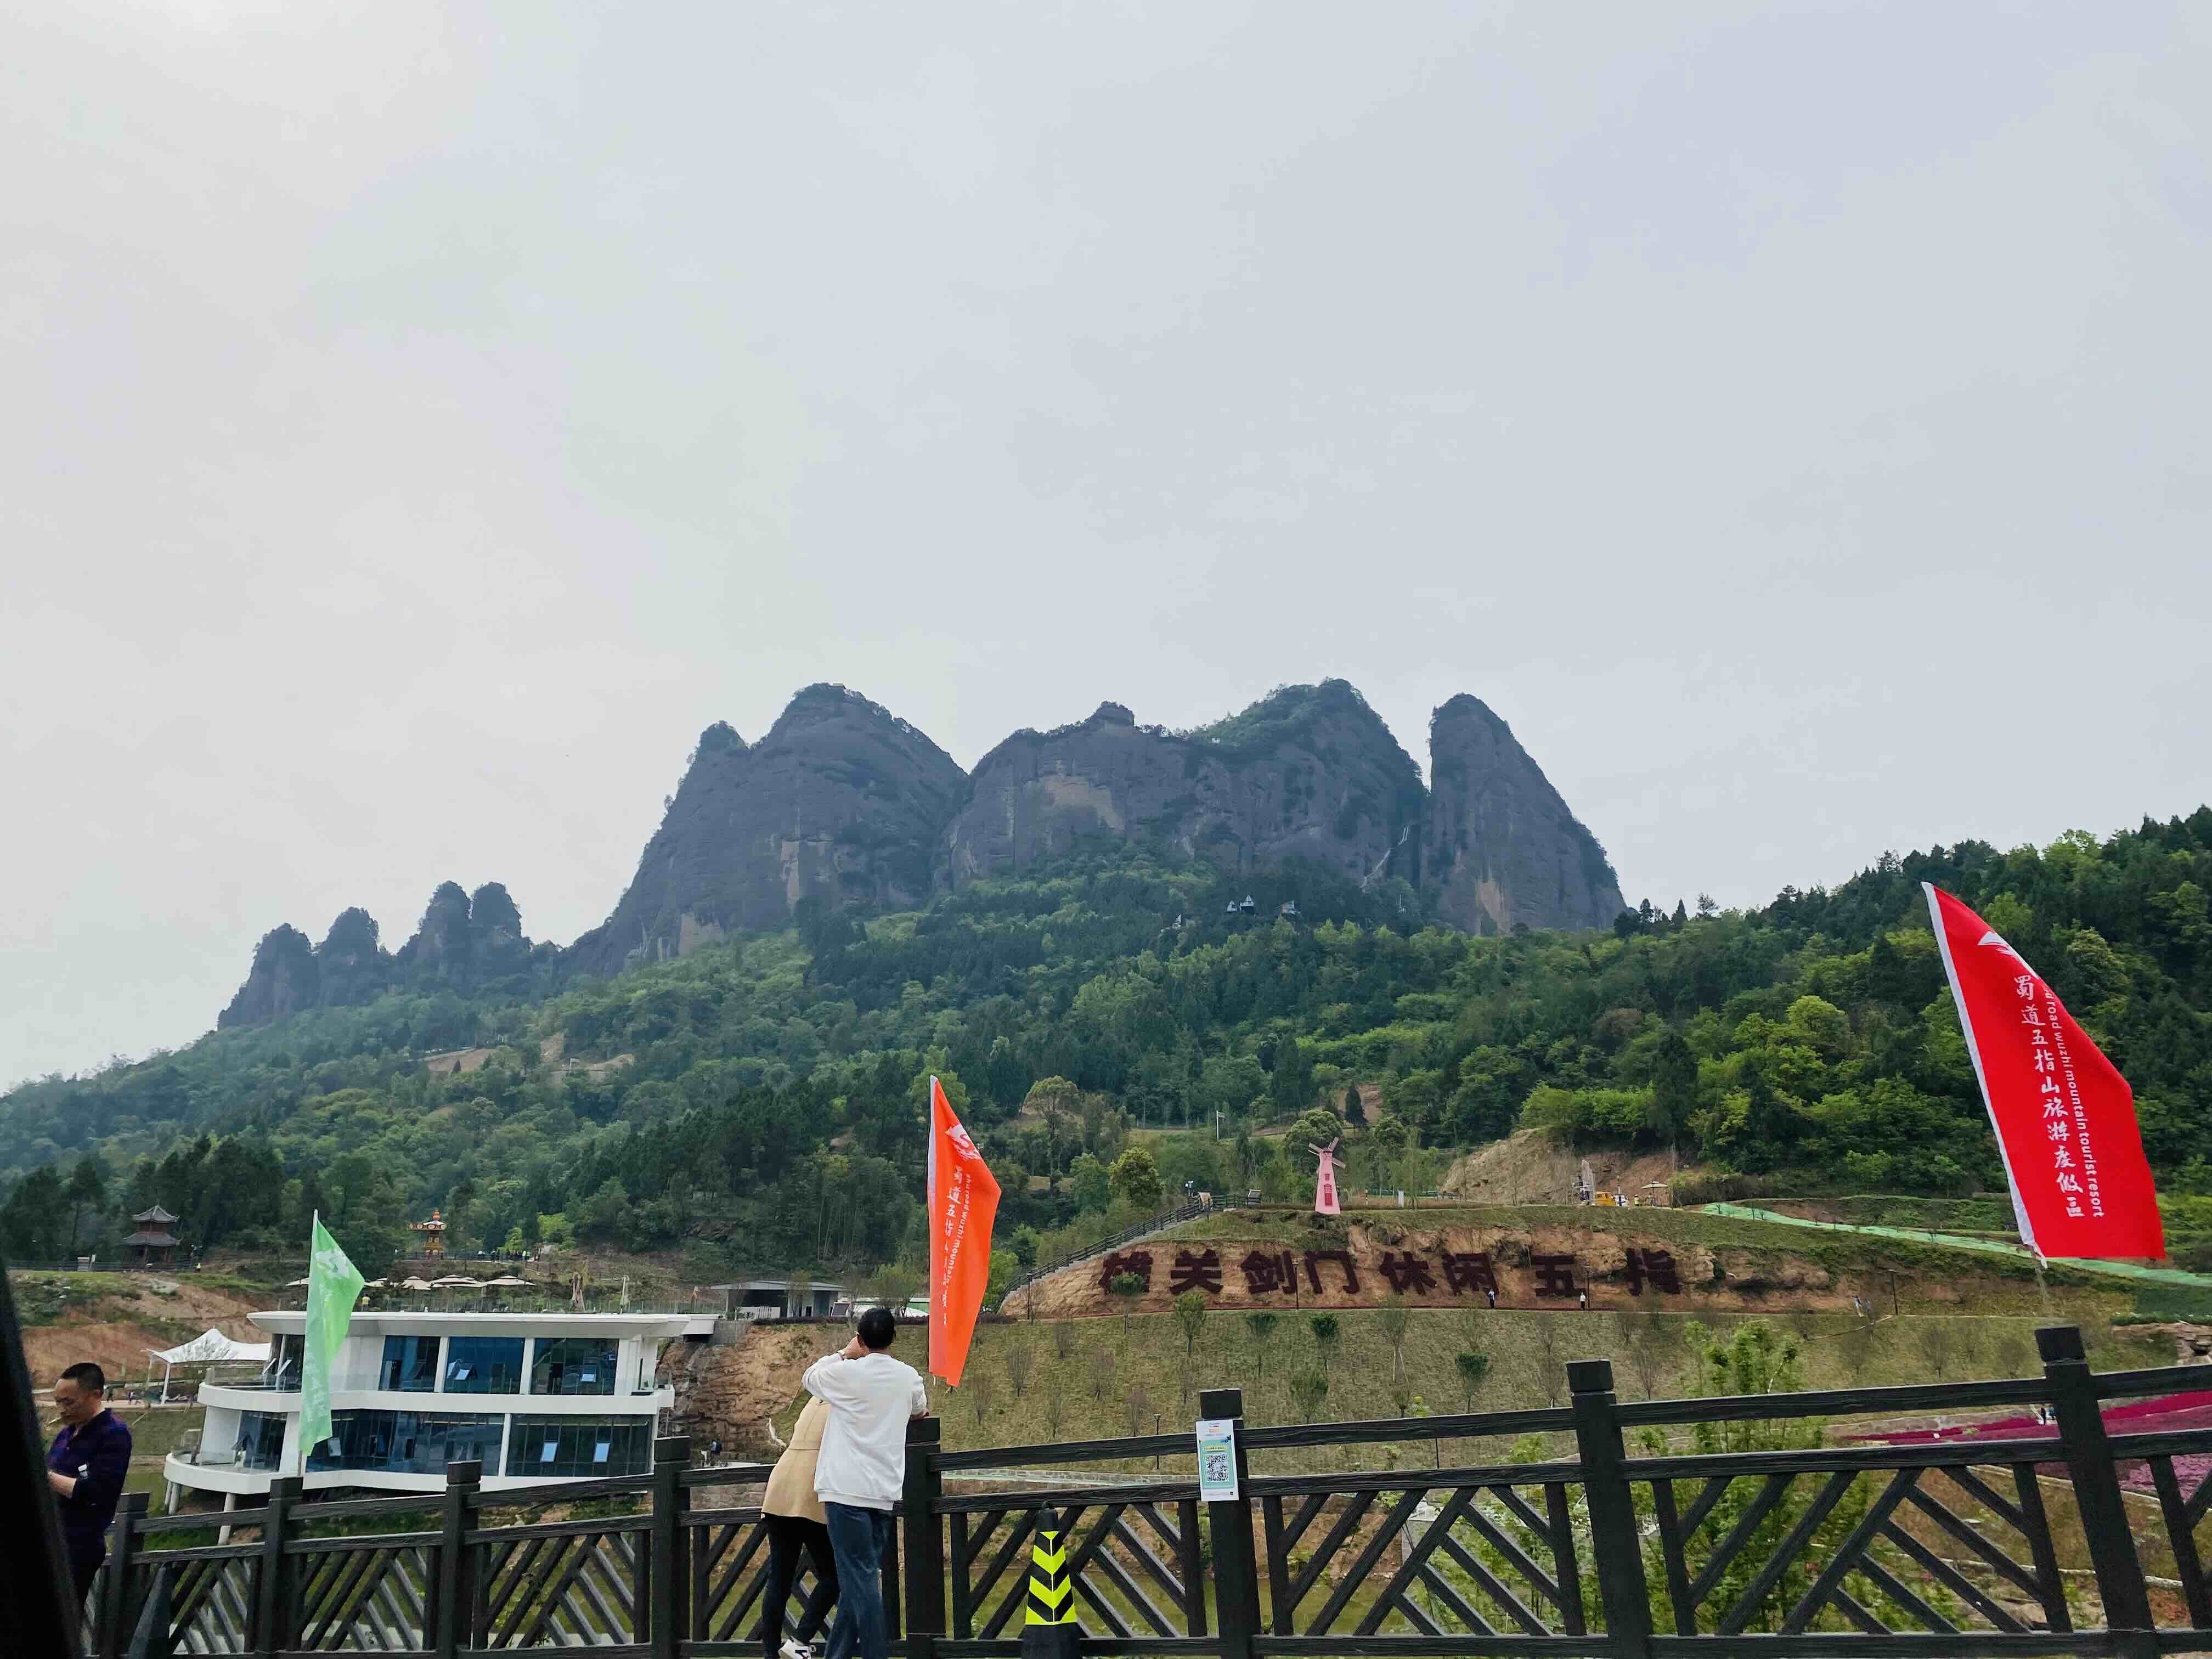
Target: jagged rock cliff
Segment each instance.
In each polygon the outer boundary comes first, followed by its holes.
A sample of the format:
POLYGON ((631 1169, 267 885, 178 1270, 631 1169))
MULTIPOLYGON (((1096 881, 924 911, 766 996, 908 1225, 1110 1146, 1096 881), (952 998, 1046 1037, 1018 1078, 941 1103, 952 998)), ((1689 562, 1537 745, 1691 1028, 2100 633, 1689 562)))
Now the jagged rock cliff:
POLYGON ((216 1020, 218 1030, 260 1024, 319 1004, 319 974, 313 948, 306 935, 289 924, 281 924, 264 936, 257 946, 247 978, 216 1020))
POLYGON ((1438 919, 1468 933, 1500 935, 1522 924, 1532 928, 1587 929, 1607 927, 1625 907, 1615 874, 1600 844, 1572 812, 1504 721, 1478 699, 1462 693, 1435 710, 1431 724, 1431 779, 1422 858, 1424 884, 1436 892, 1438 919))
POLYGON ((1026 730, 1009 738, 977 763, 968 802, 947 830, 939 872, 951 886, 1022 868, 1064 853, 1081 836, 1097 833, 1151 841, 1239 872, 1297 855, 1363 880, 1387 873, 1418 878, 1422 790, 1419 769, 1353 688, 1337 679, 1316 686, 1283 688, 1231 720, 1186 734, 1136 724, 1128 708, 1108 702, 1085 721, 1042 733, 1026 730))
POLYGON ((1087 720, 1048 732, 1018 731, 985 756, 971 777, 919 730, 845 687, 817 684, 796 694, 764 738, 750 747, 728 724, 709 726, 612 916, 565 952, 531 943, 504 886, 441 884, 408 943, 387 956, 366 911, 343 912, 319 949, 289 926, 266 935, 221 1026, 259 1024, 302 1008, 365 1003, 388 988, 526 989, 572 972, 613 974, 638 963, 682 956, 732 933, 784 928, 809 899, 830 906, 920 906, 933 890, 1026 869, 1064 854, 1088 835, 1140 841, 1243 874, 1299 857, 1362 883, 1397 877, 1431 896, 1439 920, 1473 933, 1607 927, 1624 907, 1607 856, 1502 721, 1476 698, 1461 695, 1434 712, 1431 793, 1412 759, 1352 685, 1331 680, 1278 690, 1237 716, 1189 732, 1138 725, 1129 708, 1105 702, 1087 720))
POLYGON ((320 1002, 330 1006, 361 1006, 373 1000, 391 985, 392 972, 392 957, 380 947, 378 924, 366 910, 354 906, 338 915, 315 953, 319 970, 320 1002))
POLYGON ((372 1001, 389 989, 521 992, 551 981, 559 969, 561 953, 551 943, 535 945, 522 933, 520 910, 501 884, 486 883, 472 897, 456 884, 447 881, 434 891, 416 933, 394 954, 379 945, 379 926, 365 909, 351 907, 335 918, 321 946, 307 947, 306 936, 287 924, 273 930, 259 943, 246 981, 218 1019, 218 1029, 262 1024, 306 1008, 356 1006, 372 1001))
POLYGON ((964 788, 965 775, 954 761, 920 731, 854 691, 824 684, 799 692, 763 739, 750 748, 726 724, 709 726, 631 883, 606 925, 577 940, 573 957, 586 970, 609 974, 636 962, 681 956, 732 931, 781 928, 803 899, 817 896, 829 904, 916 904, 927 896, 937 839, 964 788))

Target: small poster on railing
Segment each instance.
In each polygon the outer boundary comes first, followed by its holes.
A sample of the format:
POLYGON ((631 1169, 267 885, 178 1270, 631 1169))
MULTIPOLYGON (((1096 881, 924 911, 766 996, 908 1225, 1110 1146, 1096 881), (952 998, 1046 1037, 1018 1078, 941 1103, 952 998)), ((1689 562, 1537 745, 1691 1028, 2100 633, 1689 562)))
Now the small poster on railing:
POLYGON ((1239 1494, 1235 1450, 1235 1419, 1200 1419, 1195 1423, 1195 1433, 1200 1498, 1207 1501, 1235 1501, 1239 1494))

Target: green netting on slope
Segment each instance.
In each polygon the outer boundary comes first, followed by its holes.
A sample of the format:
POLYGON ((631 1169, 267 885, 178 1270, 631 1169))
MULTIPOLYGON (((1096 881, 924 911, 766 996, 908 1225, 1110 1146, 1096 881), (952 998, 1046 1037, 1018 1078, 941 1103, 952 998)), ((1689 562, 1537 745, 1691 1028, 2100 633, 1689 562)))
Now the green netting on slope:
MULTIPOLYGON (((1817 1221, 1741 1205, 1720 1202, 1698 1206, 1708 1213, 1838 1233, 1888 1238, 1904 1242, 2002 1255, 2033 1261, 2033 1254, 2024 1245, 1997 1240, 1903 1228, 1817 1221)), ((2116 1261, 2053 1257, 2051 1262, 2071 1269, 2152 1285, 2181 1287, 2212 1294, 2212 1277, 2177 1269, 2150 1267, 2116 1261)))

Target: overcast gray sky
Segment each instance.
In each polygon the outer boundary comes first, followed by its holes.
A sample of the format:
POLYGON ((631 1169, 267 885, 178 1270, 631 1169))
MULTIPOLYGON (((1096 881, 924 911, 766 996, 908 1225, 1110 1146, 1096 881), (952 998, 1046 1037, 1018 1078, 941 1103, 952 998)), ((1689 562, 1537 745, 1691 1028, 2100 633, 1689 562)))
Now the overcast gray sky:
POLYGON ((1911 846, 1977 835, 2007 845, 2191 809, 2209 795, 2212 11, 2200 6, 1413 6, 628 7, 9 3, 0 22, 0 531, 4 585, 0 1080, 185 1042, 210 1025, 264 929, 366 904, 397 947, 440 878, 508 883, 532 935, 567 941, 610 911, 702 726, 721 718, 757 738, 799 684, 841 680, 921 726, 966 765, 1012 728, 1079 719, 1106 696, 1172 726, 1217 718, 1285 682, 1349 678, 1425 765, 1428 711, 1467 690, 1502 713, 1613 855, 1628 896, 1756 902, 1911 846))

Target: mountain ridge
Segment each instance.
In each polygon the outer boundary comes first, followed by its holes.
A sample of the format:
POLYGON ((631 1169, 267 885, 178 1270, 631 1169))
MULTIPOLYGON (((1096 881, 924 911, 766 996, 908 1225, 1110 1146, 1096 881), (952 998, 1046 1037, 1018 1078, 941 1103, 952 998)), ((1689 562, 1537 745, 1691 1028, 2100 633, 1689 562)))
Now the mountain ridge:
POLYGON ((1362 886, 1401 880, 1448 926, 1480 935, 1529 928, 1604 928, 1625 908, 1609 859, 1503 720, 1469 693, 1455 695, 1431 714, 1429 778, 1355 686, 1328 678, 1276 688, 1237 714, 1187 731, 1139 723, 1128 705, 1107 700, 1081 721, 1012 732, 965 770, 921 730, 856 690, 824 682, 800 688, 757 743, 720 720, 706 726, 629 883, 606 920, 564 949, 529 941, 505 887, 440 885, 408 943, 386 954, 366 912, 348 910, 319 948, 288 923, 265 934, 220 1027, 265 1023, 304 1008, 356 1002, 390 983, 470 985, 481 972, 537 976, 611 975, 643 963, 684 957, 707 943, 793 925, 805 906, 822 910, 911 908, 977 880, 1009 875, 1064 856, 1088 836, 1146 843, 1172 860, 1206 861, 1230 877, 1256 874, 1300 859, 1362 886))

